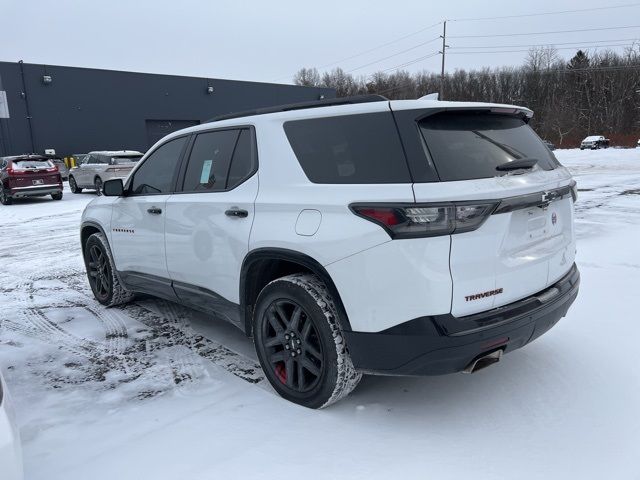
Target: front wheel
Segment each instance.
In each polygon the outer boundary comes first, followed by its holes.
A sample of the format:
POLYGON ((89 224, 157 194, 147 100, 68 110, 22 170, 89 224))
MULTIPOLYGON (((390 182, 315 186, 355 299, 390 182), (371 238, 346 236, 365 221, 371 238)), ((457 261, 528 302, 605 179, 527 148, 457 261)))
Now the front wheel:
POLYGON ((125 289, 122 285, 117 274, 111 253, 105 236, 101 233, 93 233, 87 240, 84 247, 84 258, 86 270, 90 286, 96 299, 102 304, 108 306, 113 306, 126 303, 134 297, 133 293, 125 289))
POLYGON ((78 187, 74 177, 70 175, 69 180, 69 186, 72 193, 77 194, 82 192, 82 188, 78 187))
POLYGON ((323 408, 347 396, 358 384, 362 375, 354 368, 338 323, 338 311, 326 287, 316 276, 309 274, 293 274, 273 281, 264 288, 258 298, 254 315, 253 333, 257 355, 267 378, 273 387, 283 398, 310 408, 323 408))

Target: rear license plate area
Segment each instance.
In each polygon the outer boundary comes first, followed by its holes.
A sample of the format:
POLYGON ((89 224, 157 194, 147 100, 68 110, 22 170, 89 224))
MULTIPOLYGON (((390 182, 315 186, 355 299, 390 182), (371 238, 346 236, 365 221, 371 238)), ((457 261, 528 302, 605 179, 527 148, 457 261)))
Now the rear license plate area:
POLYGON ((32 180, 33 185, 43 185, 44 181, 43 179, 35 179, 37 180, 32 180))

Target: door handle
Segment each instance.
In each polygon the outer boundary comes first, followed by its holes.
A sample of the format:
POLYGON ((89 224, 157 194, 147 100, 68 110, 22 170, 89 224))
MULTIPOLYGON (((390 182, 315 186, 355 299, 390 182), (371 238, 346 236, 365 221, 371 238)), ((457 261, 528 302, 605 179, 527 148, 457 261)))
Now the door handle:
POLYGON ((151 207, 147 209, 147 211, 149 214, 153 214, 157 215, 162 213, 162 209, 155 207, 151 207))
POLYGON ((246 218, 248 215, 248 211, 243 209, 234 208, 225 211, 225 215, 232 217, 242 218, 246 218))

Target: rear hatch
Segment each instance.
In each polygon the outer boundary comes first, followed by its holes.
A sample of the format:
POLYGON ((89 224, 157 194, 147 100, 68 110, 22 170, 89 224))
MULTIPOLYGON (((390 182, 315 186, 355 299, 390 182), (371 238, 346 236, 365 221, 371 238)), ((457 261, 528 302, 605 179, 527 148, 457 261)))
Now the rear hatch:
POLYGON ((130 154, 128 155, 124 155, 112 156, 109 162, 109 166, 107 169, 108 172, 114 172, 118 176, 126 176, 133 168, 142 157, 142 154, 130 154))
POLYGON ((34 187, 52 185, 56 185, 60 183, 60 175, 57 168, 48 159, 16 159, 12 160, 11 172, 9 176, 10 180, 10 188, 25 187, 34 187))
POLYGON ((485 109, 481 111, 447 111, 428 116, 418 121, 418 130, 429 162, 440 178, 437 182, 413 184, 417 203, 455 202, 459 205, 491 204, 486 220, 475 230, 451 234, 450 268, 453 287, 451 313, 457 317, 469 315, 511 303, 542 291, 570 270, 575 258, 575 237, 573 225, 573 192, 571 176, 528 125, 525 116, 516 111, 492 110, 485 109))

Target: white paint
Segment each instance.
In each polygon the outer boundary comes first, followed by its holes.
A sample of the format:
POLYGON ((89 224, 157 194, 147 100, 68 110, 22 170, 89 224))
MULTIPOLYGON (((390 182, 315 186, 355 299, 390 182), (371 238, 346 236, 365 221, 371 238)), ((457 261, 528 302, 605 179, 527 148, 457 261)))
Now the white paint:
POLYGON ((295 230, 298 235, 305 236, 314 236, 320 227, 322 219, 322 215, 319 210, 311 209, 304 209, 299 213, 295 226, 295 230))

